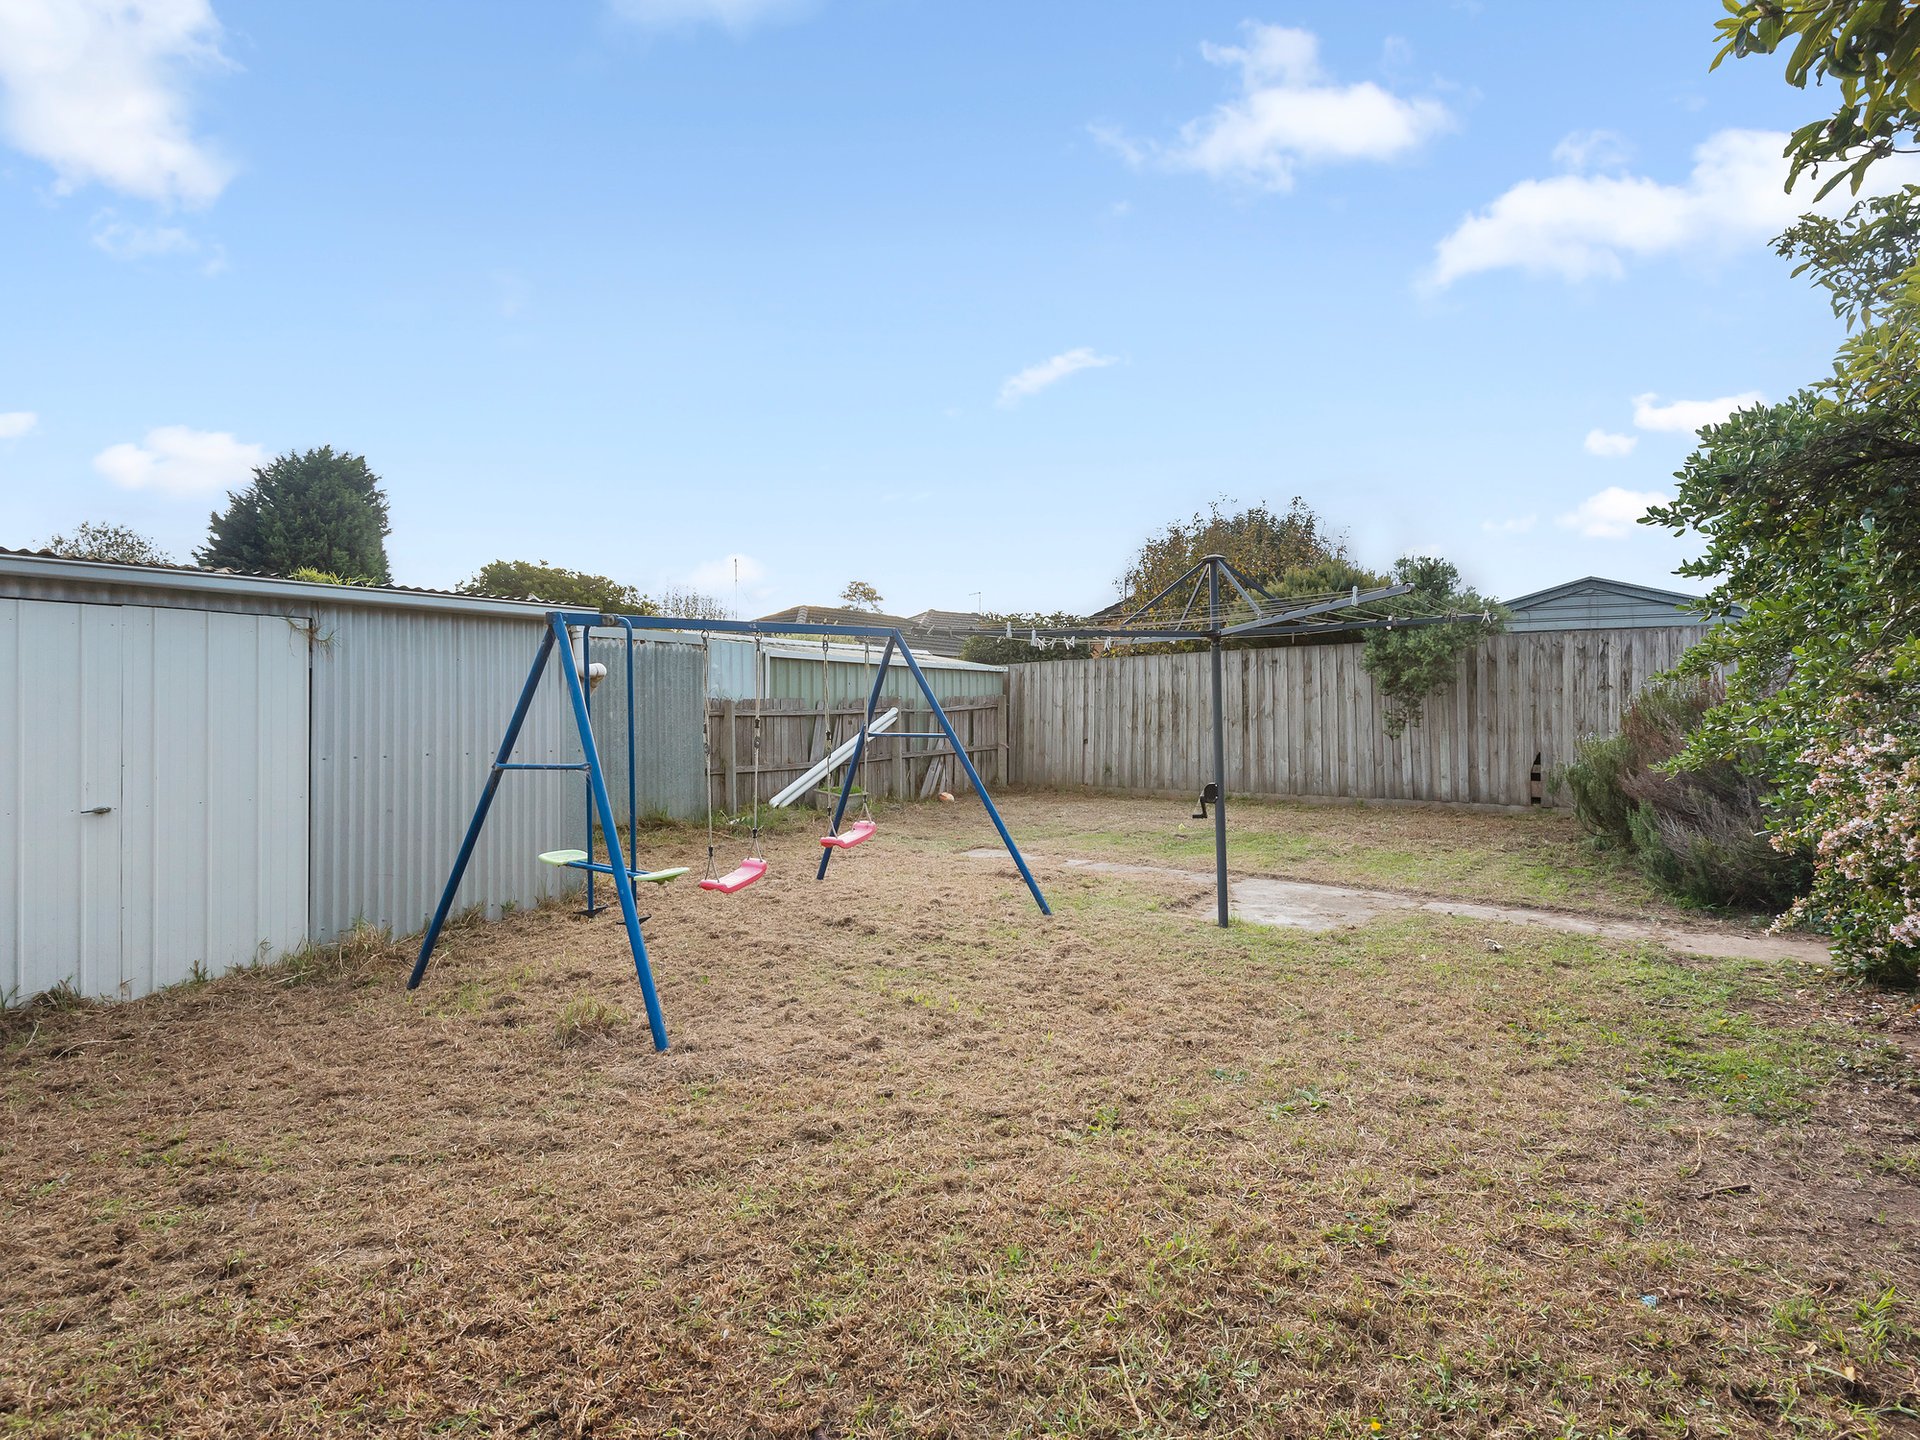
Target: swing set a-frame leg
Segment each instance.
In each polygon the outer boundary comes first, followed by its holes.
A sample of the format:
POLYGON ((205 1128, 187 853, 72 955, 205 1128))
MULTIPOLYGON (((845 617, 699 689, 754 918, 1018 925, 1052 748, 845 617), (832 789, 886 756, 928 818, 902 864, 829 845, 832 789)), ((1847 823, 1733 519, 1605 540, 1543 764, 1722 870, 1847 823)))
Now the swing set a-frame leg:
MULTIPOLYGON (((592 732, 589 707, 582 678, 572 663, 561 666, 587 766, 592 796, 600 818, 602 833, 612 863, 613 877, 647 1016, 654 1049, 664 1052, 668 1047, 667 1033, 643 939, 631 879, 622 856, 617 823, 592 732)), ((549 615, 551 637, 565 643, 565 622, 557 615, 549 615)))
POLYGON ((933 714, 975 790, 1042 914, 1052 915, 1047 902, 976 769, 966 749, 961 743, 944 710, 910 651, 903 646, 902 655, 930 706, 933 714))
MULTIPOLYGON (((420 984, 488 816, 503 773, 514 767, 511 758, 543 673, 556 645, 570 651, 561 614, 553 613, 540 644, 439 903, 425 933, 407 988, 414 989, 420 984)), ((592 798, 611 857, 618 861, 620 854, 617 826, 594 739, 583 681, 573 663, 561 667, 581 745, 592 798)), ((648 1018, 652 1041, 657 1052, 668 1049, 668 1037, 642 935, 631 879, 622 863, 610 865, 648 1018)), ((519 768, 540 769, 580 769, 576 764, 537 764, 519 768)))
MULTIPOLYGON (((884 646, 861 726, 834 811, 828 834, 838 835, 861 764, 878 701, 896 644, 896 637, 890 637, 884 646)), ((834 846, 823 846, 815 879, 823 879, 833 854, 834 846)))
POLYGON ((544 634, 462 842, 440 901, 424 934, 421 948, 407 983, 409 991, 420 985, 478 840, 525 721, 556 639, 551 628, 544 634))
MULTIPOLYGON (((897 634, 887 641, 870 695, 863 724, 835 807, 829 833, 838 834, 864 754, 867 731, 872 722, 895 646, 930 706, 931 711, 969 779, 1042 914, 1051 916, 1051 909, 977 771, 912 653, 897 634)), ((815 879, 823 879, 832 855, 832 847, 824 847, 815 879)))

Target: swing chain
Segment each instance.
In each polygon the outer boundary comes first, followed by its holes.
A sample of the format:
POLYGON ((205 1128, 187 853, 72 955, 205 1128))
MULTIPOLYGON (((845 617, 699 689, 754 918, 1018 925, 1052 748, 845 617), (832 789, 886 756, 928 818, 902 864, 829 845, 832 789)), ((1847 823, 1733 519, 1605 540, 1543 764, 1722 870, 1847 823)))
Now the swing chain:
POLYGON ((754 634, 755 698, 751 751, 752 769, 752 840, 751 853, 757 856, 760 852, 758 817, 758 801, 761 777, 762 697, 764 686, 762 671, 761 638, 757 629, 754 634))
POLYGON ((707 851, 706 879, 716 878, 716 872, 712 793, 713 783, 711 756, 711 707, 710 690, 711 636, 702 634, 703 667, 701 688, 703 767, 708 842, 707 851))

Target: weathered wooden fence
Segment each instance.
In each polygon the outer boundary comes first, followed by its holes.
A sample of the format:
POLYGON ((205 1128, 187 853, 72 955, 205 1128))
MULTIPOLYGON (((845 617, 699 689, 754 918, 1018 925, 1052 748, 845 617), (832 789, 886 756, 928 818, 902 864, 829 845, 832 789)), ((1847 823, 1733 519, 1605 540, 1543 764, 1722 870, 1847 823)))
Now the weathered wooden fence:
MULTIPOLYGON (((1383 704, 1356 643, 1226 651, 1224 696, 1228 792, 1280 796, 1411 800, 1527 805, 1536 768, 1547 776, 1570 759, 1578 738, 1617 730, 1622 707, 1647 680, 1669 667, 1706 632, 1687 627, 1498 634, 1463 658, 1457 680, 1426 699, 1424 721, 1395 740, 1385 734, 1383 704)), ((1010 778, 1020 785, 1195 793, 1211 778, 1210 657, 1202 652, 1033 663, 1009 668, 1010 778)))
MULTIPOLYGON (((865 706, 768 699, 762 705, 758 771, 753 762, 754 703, 750 700, 710 702, 710 784, 713 807, 735 814, 751 806, 756 786, 762 805, 833 748, 856 734, 865 706)), ((872 798, 926 799, 943 789, 960 795, 969 787, 946 739, 887 738, 886 732, 870 743, 862 762, 860 786, 872 798)), ((942 701, 954 730, 990 790, 1005 781, 1007 697, 995 696, 942 701)), ((902 714, 892 729, 903 732, 933 732, 939 728, 922 696, 884 696, 878 712, 898 706, 902 714)))

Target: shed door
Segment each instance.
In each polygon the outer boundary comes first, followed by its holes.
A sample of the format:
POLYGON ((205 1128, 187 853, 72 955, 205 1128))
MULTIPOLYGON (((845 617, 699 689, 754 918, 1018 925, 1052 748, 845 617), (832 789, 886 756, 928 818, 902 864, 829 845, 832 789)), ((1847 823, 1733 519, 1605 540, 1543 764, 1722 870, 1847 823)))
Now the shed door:
POLYGON ((88 996, 133 996, 201 974, 211 975, 296 947, 307 933, 308 629, 283 617, 0 599, 0 956, 0 985, 22 999, 65 982, 88 996))
POLYGON ((0 899, 1 988, 11 1004, 66 982, 85 994, 111 993, 119 984, 122 647, 119 608, 0 600, 0 899))

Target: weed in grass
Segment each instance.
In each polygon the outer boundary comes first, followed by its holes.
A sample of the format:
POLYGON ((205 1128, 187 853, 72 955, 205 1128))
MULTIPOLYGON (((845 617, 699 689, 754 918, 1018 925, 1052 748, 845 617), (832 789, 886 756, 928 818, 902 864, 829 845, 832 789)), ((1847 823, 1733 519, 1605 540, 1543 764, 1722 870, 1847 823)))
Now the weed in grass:
POLYGON ((582 995, 569 1000, 563 1007, 555 1024, 556 1041, 564 1048, 579 1045, 591 1039, 611 1034, 627 1023, 629 1017, 623 1010, 593 995, 582 995))
POLYGON ((367 983, 380 966, 397 958, 398 950, 390 930, 360 920, 338 940, 326 943, 310 942, 289 953, 276 965, 267 968, 280 982, 290 986, 333 983, 367 983))
POLYGON ((1317 1086, 1304 1086, 1296 1089, 1283 1099, 1270 1103, 1265 1110, 1267 1118, 1276 1120, 1285 1115, 1316 1112, 1325 1109, 1329 1102, 1317 1086))

